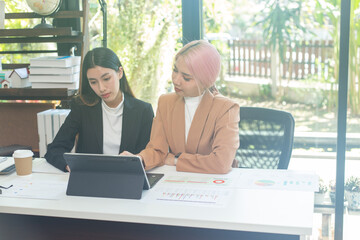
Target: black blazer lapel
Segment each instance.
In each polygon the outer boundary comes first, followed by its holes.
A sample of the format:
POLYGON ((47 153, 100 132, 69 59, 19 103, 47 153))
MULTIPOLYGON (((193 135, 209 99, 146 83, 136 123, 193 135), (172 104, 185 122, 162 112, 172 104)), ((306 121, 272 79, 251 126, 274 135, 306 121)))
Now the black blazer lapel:
POLYGON ((137 124, 133 124, 133 122, 137 117, 137 113, 132 103, 132 98, 124 94, 125 97, 124 100, 123 116, 122 129, 121 140, 119 154, 125 150, 125 149, 129 150, 132 147, 128 145, 132 143, 130 140, 135 133, 136 133, 136 129, 133 127, 138 125, 137 124))
POLYGON ((89 129, 89 131, 94 131, 97 139, 98 147, 100 153, 103 153, 103 128, 102 111, 101 100, 99 103, 94 106, 95 110, 89 112, 89 119, 92 123, 91 126, 94 126, 94 129, 89 129))

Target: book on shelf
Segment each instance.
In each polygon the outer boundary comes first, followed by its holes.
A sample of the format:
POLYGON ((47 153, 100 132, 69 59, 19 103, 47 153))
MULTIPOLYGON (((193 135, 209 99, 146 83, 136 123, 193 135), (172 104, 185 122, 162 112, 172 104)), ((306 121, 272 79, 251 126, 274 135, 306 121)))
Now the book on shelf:
POLYGON ((77 81, 78 82, 67 83, 63 83, 51 82, 53 83, 45 82, 33 82, 32 84, 32 88, 63 88, 74 89, 78 89, 79 86, 79 82, 77 81))
POLYGON ((81 60, 81 56, 45 56, 41 57, 35 58, 30 59, 30 68, 33 67, 69 67, 77 65, 80 65, 81 60))
POLYGON ((77 66, 65 67, 31 67, 30 70, 30 74, 33 75, 37 75, 37 74, 41 75, 45 74, 54 75, 60 74, 64 75, 68 75, 78 73, 80 72, 80 65, 75 65, 77 66))
POLYGON ((51 83, 55 82, 64 83, 71 83, 79 81, 80 74, 78 73, 66 75, 36 75, 30 74, 29 77, 29 81, 32 83, 37 82, 39 82, 44 83, 42 82, 51 83))

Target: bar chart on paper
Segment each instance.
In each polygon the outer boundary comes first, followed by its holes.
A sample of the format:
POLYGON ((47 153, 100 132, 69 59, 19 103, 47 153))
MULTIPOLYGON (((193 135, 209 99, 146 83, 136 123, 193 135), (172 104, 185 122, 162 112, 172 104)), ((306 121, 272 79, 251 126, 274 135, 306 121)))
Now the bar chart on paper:
POLYGON ((152 200, 166 202, 171 204, 200 206, 202 205, 218 207, 223 207, 229 201, 235 181, 238 176, 234 173, 230 173, 225 176, 223 175, 211 175, 196 176, 196 177, 185 174, 180 176, 176 176, 172 175, 166 176, 153 193, 151 197, 152 200))
POLYGON ((156 200, 173 202, 182 203, 207 204, 218 205, 224 205, 227 201, 230 195, 230 190, 226 189, 213 189, 193 188, 171 187, 165 187, 157 189, 157 193, 156 200))

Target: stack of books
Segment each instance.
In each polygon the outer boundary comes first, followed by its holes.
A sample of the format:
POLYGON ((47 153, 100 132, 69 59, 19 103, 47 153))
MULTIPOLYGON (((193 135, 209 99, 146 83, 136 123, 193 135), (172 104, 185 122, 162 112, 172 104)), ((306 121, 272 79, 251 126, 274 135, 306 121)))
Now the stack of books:
POLYGON ((49 109, 44 111, 37 113, 37 123, 39 138, 39 156, 43 158, 46 153, 47 149, 47 145, 51 143, 56 136, 57 133, 64 122, 70 111, 70 109, 49 109))
POLYGON ((59 88, 78 89, 79 85, 80 71, 81 56, 46 56, 44 57, 34 58, 30 59, 30 70, 29 81, 31 82, 32 88, 59 88))

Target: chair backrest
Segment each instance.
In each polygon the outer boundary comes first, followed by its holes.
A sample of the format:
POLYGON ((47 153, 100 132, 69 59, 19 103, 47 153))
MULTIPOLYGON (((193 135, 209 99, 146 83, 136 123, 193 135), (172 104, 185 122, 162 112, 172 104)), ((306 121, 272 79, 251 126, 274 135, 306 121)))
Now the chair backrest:
POLYGON ((290 113, 283 111, 265 108, 253 107, 240 107, 240 117, 239 128, 240 146, 237 151, 236 158, 238 166, 236 167, 253 168, 284 169, 288 168, 293 146, 294 130, 295 122, 293 117, 290 113))

